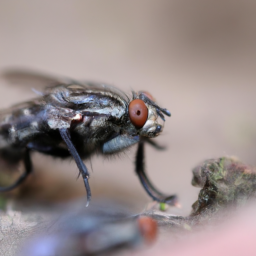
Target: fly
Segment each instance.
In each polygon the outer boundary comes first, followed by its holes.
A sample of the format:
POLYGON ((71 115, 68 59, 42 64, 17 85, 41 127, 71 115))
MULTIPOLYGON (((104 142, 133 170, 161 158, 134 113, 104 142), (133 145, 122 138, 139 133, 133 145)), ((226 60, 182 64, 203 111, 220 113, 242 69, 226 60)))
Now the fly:
POLYGON ((7 187, 0 187, 0 192, 8 191, 20 185, 29 175, 32 171, 31 152, 34 151, 60 158, 73 158, 83 179, 87 194, 87 206, 91 198, 91 193, 89 183, 89 172, 83 161, 96 153, 100 153, 104 155, 116 154, 136 144, 138 145, 135 164, 135 170, 145 190, 153 200, 173 205, 176 201, 176 195, 167 196, 158 191, 152 184, 145 173, 144 162, 144 144, 148 143, 157 148, 161 148, 151 140, 162 132, 165 119, 164 115, 171 116, 170 112, 166 109, 159 107, 149 93, 143 91, 133 92, 131 97, 114 87, 103 84, 87 82, 81 82, 65 79, 58 79, 40 74, 14 71, 5 72, 5 78, 9 79, 22 77, 33 83, 33 79, 39 79, 45 81, 48 85, 43 93, 35 91, 40 96, 27 102, 16 105, 0 113, 0 156, 11 163, 23 161, 26 170, 15 183, 7 187))

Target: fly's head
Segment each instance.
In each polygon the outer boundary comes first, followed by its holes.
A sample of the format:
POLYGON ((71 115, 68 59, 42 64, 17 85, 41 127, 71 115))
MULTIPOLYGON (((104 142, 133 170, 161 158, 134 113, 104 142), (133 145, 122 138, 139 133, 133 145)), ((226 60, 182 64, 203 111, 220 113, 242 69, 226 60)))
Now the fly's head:
POLYGON ((164 115, 171 116, 171 113, 166 109, 160 108, 154 101, 154 99, 149 93, 141 91, 142 92, 134 93, 133 91, 133 99, 130 103, 128 109, 130 121, 136 129, 138 135, 146 137, 150 137, 152 138, 158 136, 162 132, 164 125, 165 120, 164 115))

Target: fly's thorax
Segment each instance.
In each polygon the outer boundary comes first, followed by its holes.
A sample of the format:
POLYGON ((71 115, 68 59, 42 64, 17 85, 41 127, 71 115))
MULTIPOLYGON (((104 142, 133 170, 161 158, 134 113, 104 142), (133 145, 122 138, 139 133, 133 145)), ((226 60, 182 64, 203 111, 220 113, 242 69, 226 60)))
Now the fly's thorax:
POLYGON ((101 87, 89 85, 80 85, 73 84, 69 85, 64 85, 52 88, 46 96, 49 102, 53 105, 57 107, 68 108, 80 112, 84 116, 88 115, 90 116, 97 115, 101 115, 112 116, 116 118, 120 118, 124 114, 127 104, 127 100, 109 89, 107 90, 108 87, 101 87))
POLYGON ((112 118, 105 115, 100 115, 96 116, 84 116, 81 121, 77 122, 73 122, 71 125, 71 129, 72 133, 76 133, 80 138, 80 140, 85 142, 87 143, 90 141, 94 141, 95 143, 99 143, 103 142, 109 138, 113 133, 118 134, 120 133, 120 126, 115 124, 111 119, 112 118))
POLYGON ((82 85, 70 84, 72 85, 64 85, 52 88, 46 93, 48 93, 45 97, 48 104, 48 116, 50 120, 48 124, 51 129, 68 128, 73 126, 73 124, 78 125, 80 130, 90 130, 90 134, 94 133, 102 128, 110 126, 114 124, 120 123, 121 118, 125 115, 128 102, 124 98, 107 87, 102 86, 82 85))

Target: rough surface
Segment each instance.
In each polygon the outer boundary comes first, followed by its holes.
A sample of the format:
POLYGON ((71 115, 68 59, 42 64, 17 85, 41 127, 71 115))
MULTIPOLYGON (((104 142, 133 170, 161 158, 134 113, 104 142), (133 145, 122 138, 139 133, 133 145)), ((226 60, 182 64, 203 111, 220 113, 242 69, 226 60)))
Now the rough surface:
POLYGON ((10 210, 0 211, 0 256, 11 256, 15 255, 16 251, 18 251, 21 244, 27 239, 37 233, 39 230, 44 228, 46 221, 47 215, 41 213, 35 212, 23 213, 19 211, 10 210))
POLYGON ((237 207, 245 204, 250 199, 256 197, 256 169, 242 163, 234 158, 223 157, 221 158, 208 160, 193 169, 193 176, 192 185, 197 186, 202 188, 199 194, 198 199, 193 205, 193 209, 192 216, 216 213, 220 210, 228 206, 232 207, 237 207))
MULTIPOLYGON (((114 230, 107 235, 109 244, 107 248, 115 248, 115 245, 119 243, 120 235, 116 236, 115 233, 122 234, 122 244, 132 248, 136 245, 135 240, 143 244, 143 239, 138 230, 136 224, 136 216, 131 211, 123 208, 119 208, 106 203, 107 207, 101 204, 99 208, 92 206, 85 208, 82 201, 72 205, 65 206, 61 209, 57 207, 26 208, 26 205, 22 204, 22 190, 15 193, 13 196, 18 198, 18 201, 1 196, 0 201, 1 209, 0 216, 0 255, 6 255, 8 256, 17 255, 23 242, 29 249, 33 248, 31 256, 39 245, 45 247, 49 246, 48 236, 52 235, 57 243, 56 247, 60 250, 69 251, 72 249, 73 255, 78 255, 73 248, 77 248, 82 244, 76 239, 74 234, 87 234, 82 236, 86 245, 88 239, 96 239, 96 252, 98 249, 98 245, 106 246, 102 239, 102 232, 108 232, 114 230), (33 246, 33 242, 28 242, 36 235, 40 237, 38 246, 33 246), (129 221, 124 225, 122 218, 129 218, 129 221), (63 239, 68 239, 69 243, 62 243, 63 239)), ((181 241, 192 234, 196 234, 198 230, 202 233, 206 229, 212 229, 216 224, 219 226, 226 220, 238 209, 242 209, 251 199, 255 198, 256 192, 256 175, 255 168, 248 166, 233 158, 223 157, 222 158, 206 160, 193 169, 193 176, 192 185, 200 187, 201 189, 198 196, 198 200, 192 205, 192 213, 188 216, 179 216, 171 214, 172 208, 160 212, 159 208, 163 210, 165 207, 156 204, 138 215, 145 215, 157 220, 160 238, 168 239, 168 244, 174 244, 177 240, 181 241)), ((83 247, 79 247, 79 251, 86 251, 83 247)), ((38 243, 37 239, 34 243, 38 243)))

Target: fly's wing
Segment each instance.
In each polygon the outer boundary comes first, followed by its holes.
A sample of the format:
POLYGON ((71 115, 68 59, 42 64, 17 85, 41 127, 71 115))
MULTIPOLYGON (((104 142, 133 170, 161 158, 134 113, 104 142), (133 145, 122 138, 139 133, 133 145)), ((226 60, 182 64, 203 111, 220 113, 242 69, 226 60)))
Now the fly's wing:
POLYGON ((125 93, 118 89, 108 84, 88 81, 84 80, 85 81, 79 81, 63 76, 57 76, 40 72, 33 70, 27 69, 13 68, 11 69, 6 69, 1 73, 1 77, 5 80, 10 84, 19 85, 37 90, 42 92, 46 88, 53 88, 60 85, 80 85, 89 90, 90 89, 101 91, 111 92, 129 101, 129 97, 125 93))
POLYGON ((59 85, 57 84, 67 84, 74 83, 75 81, 66 77, 56 76, 49 74, 47 74, 28 69, 25 69, 13 68, 11 69, 7 69, 2 72, 1 75, 2 78, 12 85, 18 85, 30 88, 30 89, 33 88, 39 91, 41 91, 46 87, 59 85))

